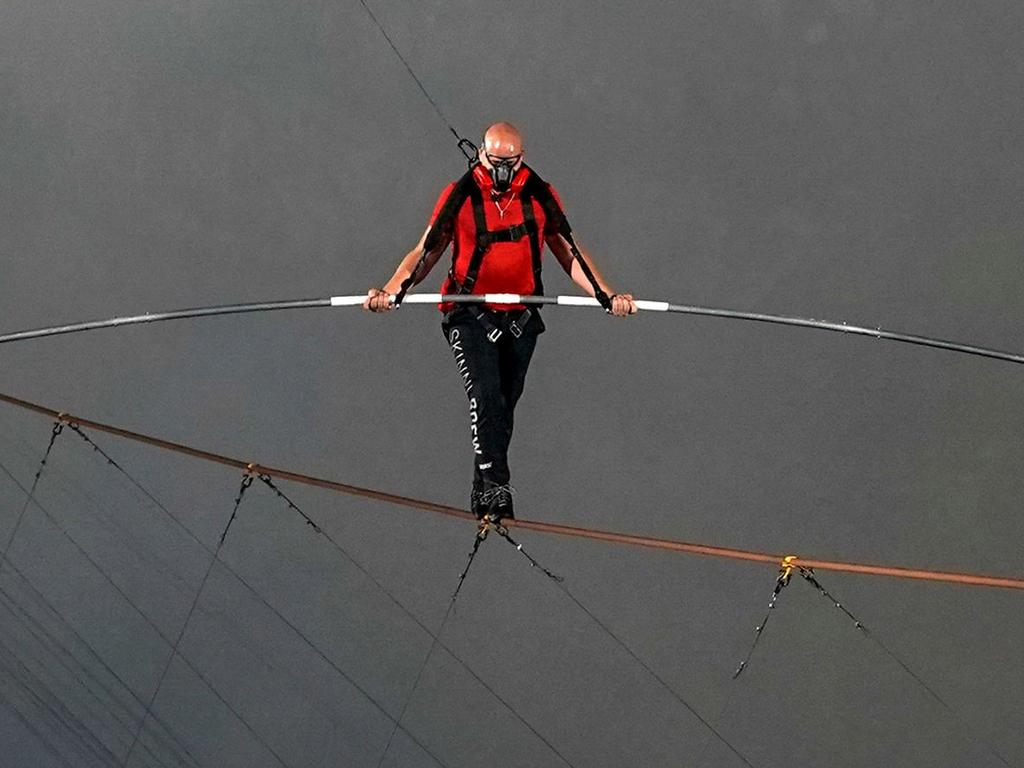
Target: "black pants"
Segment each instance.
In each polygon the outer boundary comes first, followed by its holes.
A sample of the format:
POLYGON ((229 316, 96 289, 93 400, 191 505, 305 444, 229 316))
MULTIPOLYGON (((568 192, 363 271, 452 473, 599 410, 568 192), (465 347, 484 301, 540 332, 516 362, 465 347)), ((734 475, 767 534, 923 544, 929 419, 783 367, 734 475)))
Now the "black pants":
POLYGON ((528 367, 535 348, 537 336, 544 331, 544 323, 535 309, 518 338, 508 329, 509 321, 519 317, 521 311, 487 313, 492 326, 503 330, 500 336, 494 343, 488 339, 488 330, 467 307, 459 307, 446 315, 441 327, 452 351, 469 399, 471 436, 474 453, 474 488, 478 490, 487 485, 502 485, 508 483, 510 478, 507 455, 513 429, 515 406, 523 391, 528 367))

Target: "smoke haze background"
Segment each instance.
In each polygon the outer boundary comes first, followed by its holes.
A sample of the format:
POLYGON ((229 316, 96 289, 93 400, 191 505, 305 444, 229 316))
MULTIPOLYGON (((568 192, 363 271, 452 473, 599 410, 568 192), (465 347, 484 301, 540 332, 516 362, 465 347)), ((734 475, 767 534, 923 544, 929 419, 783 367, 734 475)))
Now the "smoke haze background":
MULTIPOLYGON (((525 130, 530 163, 559 189, 575 229, 615 288, 646 298, 847 321, 1019 351, 1024 349, 1024 105, 1024 11, 1019 3, 871 2, 421 3, 394 1, 370 5, 451 122, 474 140, 489 122, 506 118, 525 130)), ((8 330, 187 306, 358 293, 383 282, 422 232, 438 192, 464 168, 453 139, 358 2, 8 0, 0 9, 0 329, 8 330)), ((1008 363, 856 337, 714 319, 644 315, 622 323, 592 311, 550 308, 518 415, 511 459, 521 517, 817 557, 1020 576, 1024 370, 1008 363)), ((771 568, 520 534, 524 544, 758 766, 979 766, 1024 760, 1021 600, 1017 593, 823 573, 822 581, 961 714, 953 717, 801 580, 785 591, 747 672, 731 681, 773 588, 771 568)), ((0 391, 209 450, 443 503, 466 505, 471 469, 464 394, 432 309, 410 307, 385 317, 332 309, 187 321, 7 345, 0 351, 0 391)), ((738 760, 510 547, 486 542, 443 639, 576 766, 737 766, 738 760)), ((58 621, 5 564, 0 586, 42 614, 67 645, 76 630, 147 701, 169 650, 123 595, 175 638, 209 558, 72 435, 61 437, 40 484, 38 500, 124 592, 119 594, 41 511, 30 507, 9 557, 64 617, 58 621)), ((214 569, 180 650, 289 766, 375 765, 390 731, 389 721, 220 567, 214 569)), ((222 556, 394 716, 401 709, 431 639, 262 487, 252 488, 222 556)), ((368 501, 282 486, 426 625, 436 629, 471 541, 472 526, 368 501)), ((560 761, 446 654, 435 654, 404 724, 448 765, 555 766, 560 761)), ((32 666, 73 712, 93 704, 19 622, 13 603, 3 619, 0 739, 11 765, 62 766, 76 744, 50 715, 20 721, 15 711, 36 712, 18 680, 32 666)), ((231 471, 92 435, 210 547, 224 528, 239 478, 231 471)), ((174 662, 154 709, 205 766, 276 766, 274 758, 186 664, 174 662)), ((46 420, 0 407, 0 460, 27 487, 49 435, 46 420)), ((14 481, 0 474, 4 541, 25 501, 14 481)), ((385 765, 435 764, 401 732, 385 765)), ((90 728, 120 756, 128 730, 99 717, 90 728)), ((549 293, 574 291, 549 255, 545 275, 549 293)), ((441 264, 422 287, 439 285, 441 264)))

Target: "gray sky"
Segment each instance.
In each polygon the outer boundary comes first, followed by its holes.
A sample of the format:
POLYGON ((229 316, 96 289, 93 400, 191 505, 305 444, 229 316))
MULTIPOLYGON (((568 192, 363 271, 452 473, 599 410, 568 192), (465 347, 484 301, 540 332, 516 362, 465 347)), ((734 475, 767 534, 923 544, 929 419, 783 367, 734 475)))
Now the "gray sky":
MULTIPOLYGON (((370 5, 450 121, 473 139, 489 121, 508 118, 526 131, 531 164, 558 188, 575 229, 615 287, 651 299, 818 317, 1024 351, 1023 12, 1020 4, 856 0, 601 4, 378 2, 370 5)), ((358 2, 8 0, 0 10, 0 331, 205 304, 355 294, 384 281, 421 232, 439 190, 464 168, 453 139, 358 2)), ((550 309, 520 408, 511 458, 521 517, 804 556, 1021 576, 1024 394, 1020 366, 862 338, 713 319, 648 314, 620 323, 591 310, 550 309)), ((820 580, 953 709, 952 713, 802 580, 785 589, 747 672, 730 680, 768 604, 773 568, 521 533, 517 537, 592 612, 757 766, 987 766, 1024 764, 1021 596, 1017 593, 827 573, 820 580)), ((473 538, 470 524, 285 484, 281 486, 353 558, 348 560, 262 487, 250 488, 200 599, 165 681, 132 766, 178 765, 185 749, 204 767, 376 765, 429 647, 444 610, 473 538)), ((465 505, 471 471, 464 396, 432 308, 412 307, 387 318, 341 309, 177 322, 7 345, 0 352, 0 390, 80 415, 252 460, 449 504, 465 505)), ((29 509, 0 574, 0 742, 12 766, 119 765, 194 598, 238 489, 238 473, 92 434, 185 528, 178 526, 72 434, 60 438, 29 509)), ((656 679, 509 546, 487 540, 441 639, 454 653, 435 651, 384 765, 455 766, 561 766, 589 766, 742 766, 656 679)), ((49 435, 47 420, 0 406, 0 463, 28 487, 49 435)), ((14 480, 0 471, 0 529, 6 542, 25 500, 14 480)), ((574 292, 550 257, 545 274, 549 292, 574 292)))

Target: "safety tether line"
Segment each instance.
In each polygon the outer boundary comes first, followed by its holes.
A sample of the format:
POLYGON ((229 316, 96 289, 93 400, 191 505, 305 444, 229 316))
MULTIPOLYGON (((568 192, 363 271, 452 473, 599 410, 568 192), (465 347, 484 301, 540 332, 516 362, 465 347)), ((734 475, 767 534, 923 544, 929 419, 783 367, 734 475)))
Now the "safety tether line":
POLYGON ((432 106, 439 117, 458 141, 462 138, 445 115, 439 106, 426 89, 418 76, 414 72, 406 58, 401 52, 376 16, 364 0, 358 0, 375 25, 425 97, 432 106))
POLYGON ((477 147, 470 141, 459 134, 445 115, 438 104, 431 96, 420 79, 415 73, 405 57, 398 48, 377 17, 369 7, 364 0, 358 0, 362 6, 422 93, 434 109, 438 116, 457 140, 457 146, 471 164, 475 162, 477 147))
MULTIPOLYGON (((657 312, 727 318, 817 329, 918 345, 1024 364, 1024 355, 950 340, 826 320, 645 300, 635 300, 640 312, 657 312)), ((327 298, 219 305, 58 325, 29 330, 0 334, 0 344, 93 330, 181 319, 293 309, 361 306, 366 298, 365 294, 336 296, 327 298)), ((602 308, 597 299, 571 295, 549 296, 532 296, 512 294, 465 295, 459 294, 422 294, 405 295, 402 305, 447 303, 470 304, 484 303, 565 306, 602 308)))
MULTIPOLYGON (((519 518, 507 521, 507 526, 553 534, 669 551, 778 565, 784 555, 731 548, 529 520, 519 518)), ((807 558, 800 556, 800 563, 807 568, 975 586, 1024 590, 1024 578, 1006 577, 971 573, 939 571, 898 566, 888 566, 807 558)), ((476 520, 474 516, 460 508, 303 474, 251 462, 254 471, 293 482, 461 519, 476 520)), ((203 460, 244 470, 250 463, 233 458, 61 412, 5 394, 0 394, 0 401, 53 418, 63 417, 96 430, 203 460)))
POLYGON ((178 648, 187 630, 189 623, 225 541, 227 533, 236 517, 240 505, 247 489, 251 486, 253 478, 251 469, 247 469, 243 475, 238 493, 235 499, 231 515, 218 541, 217 545, 187 613, 184 621, 148 703, 133 740, 123 761, 121 766, 127 766, 155 702, 158 696, 168 671, 174 659, 178 654, 178 648))

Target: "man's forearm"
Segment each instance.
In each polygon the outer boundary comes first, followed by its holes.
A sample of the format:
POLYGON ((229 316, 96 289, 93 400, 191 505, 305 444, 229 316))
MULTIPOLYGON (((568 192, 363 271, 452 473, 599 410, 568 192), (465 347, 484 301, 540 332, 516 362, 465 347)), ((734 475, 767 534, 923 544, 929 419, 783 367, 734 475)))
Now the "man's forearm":
MULTIPOLYGON (((575 258, 570 249, 566 246, 566 258, 569 264, 567 271, 571 279, 590 296, 595 297, 596 293, 595 288, 579 259, 575 258)), ((613 292, 595 265, 589 254, 579 247, 579 256, 586 264, 598 288, 606 294, 610 296, 613 292)))
MULTIPOLYGON (((393 275, 381 289, 392 295, 397 294, 400 289, 403 282, 411 275, 419 262, 422 252, 422 248, 418 247, 411 251, 402 259, 393 275)), ((418 277, 421 279, 425 276, 425 272, 418 277)))
MULTIPOLYGON (((546 243, 570 279, 591 297, 595 296, 594 287, 579 262, 575 257, 569 244, 561 235, 547 238, 546 243)), ((581 258, 585 261, 597 284, 598 288, 607 294, 611 295, 612 291, 594 264, 588 253, 584 249, 579 248, 581 258)))
MULTIPOLYGON (((573 258, 570 271, 570 276, 572 280, 590 296, 595 296, 595 291, 591 282, 583 270, 578 260, 573 258)), ((586 255, 581 253, 584 259, 586 259, 591 272, 600 289, 610 295, 612 292, 608 285, 595 267, 592 261, 586 255)))

